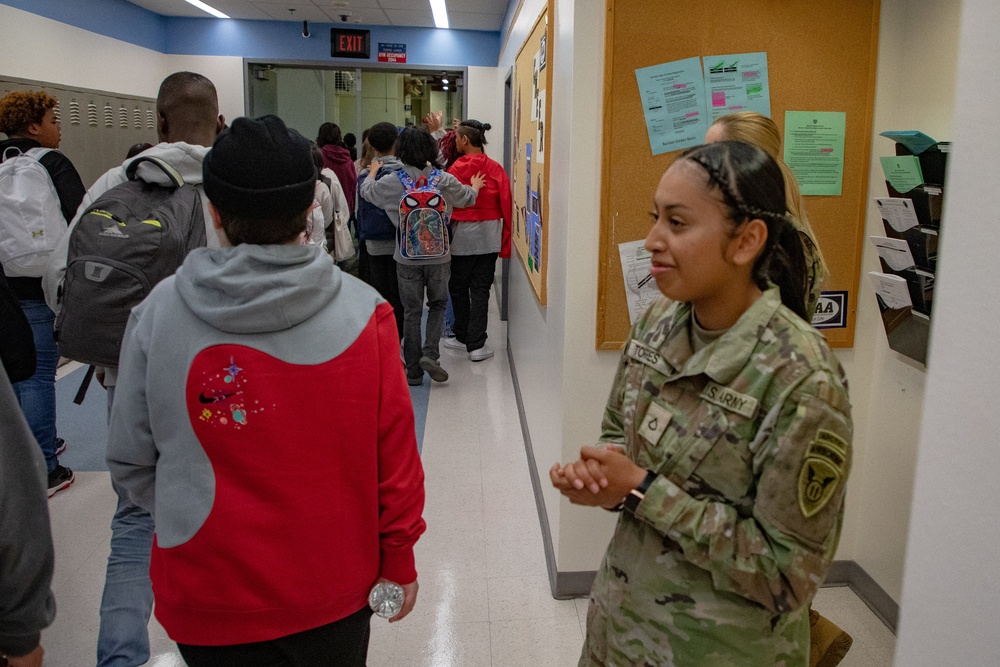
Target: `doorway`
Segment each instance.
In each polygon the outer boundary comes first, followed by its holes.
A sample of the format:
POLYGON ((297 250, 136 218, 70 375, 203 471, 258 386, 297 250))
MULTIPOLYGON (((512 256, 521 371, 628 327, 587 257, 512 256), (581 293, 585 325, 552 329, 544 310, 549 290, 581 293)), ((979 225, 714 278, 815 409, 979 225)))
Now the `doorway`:
POLYGON ((252 62, 247 62, 247 112, 252 118, 271 113, 280 116, 286 124, 309 138, 314 138, 320 125, 325 122, 337 123, 344 135, 355 134, 359 151, 363 131, 378 122, 387 121, 401 127, 421 124, 427 114, 440 110, 443 114, 445 127, 450 126, 451 118, 463 118, 465 106, 465 69, 444 70, 421 68, 371 68, 252 62))

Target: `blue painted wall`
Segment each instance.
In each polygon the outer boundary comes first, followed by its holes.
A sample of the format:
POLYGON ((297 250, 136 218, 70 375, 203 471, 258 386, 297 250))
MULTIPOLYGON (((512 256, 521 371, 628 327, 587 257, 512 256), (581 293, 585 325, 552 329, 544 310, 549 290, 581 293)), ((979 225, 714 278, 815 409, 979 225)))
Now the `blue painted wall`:
POLYGON ((496 66, 499 56, 500 32, 487 32, 389 26, 364 26, 329 23, 310 23, 311 38, 301 37, 302 22, 232 20, 167 17, 167 53, 184 54, 241 56, 249 58, 335 61, 330 56, 331 51, 330 28, 371 29, 371 58, 346 60, 354 65, 377 61, 378 42, 407 44, 407 64, 446 66, 496 66))
POLYGON ((359 65, 377 61, 378 42, 405 43, 407 47, 407 64, 442 66, 496 66, 499 56, 501 33, 387 26, 362 26, 331 23, 310 24, 311 38, 301 38, 301 22, 231 20, 210 18, 163 17, 124 0, 3 0, 3 4, 109 37, 168 54, 237 56, 258 59, 326 61, 359 65), (330 30, 334 27, 371 29, 371 59, 336 60, 330 57, 330 30))

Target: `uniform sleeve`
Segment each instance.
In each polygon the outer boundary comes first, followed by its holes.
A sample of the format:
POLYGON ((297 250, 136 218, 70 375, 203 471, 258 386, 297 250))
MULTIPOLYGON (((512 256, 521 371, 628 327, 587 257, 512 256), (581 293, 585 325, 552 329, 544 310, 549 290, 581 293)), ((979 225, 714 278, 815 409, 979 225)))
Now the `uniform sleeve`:
POLYGON ((736 594, 781 614, 809 603, 826 574, 833 559, 839 537, 846 480, 850 465, 852 429, 848 399, 842 385, 827 373, 818 372, 804 382, 766 416, 751 449, 755 453, 754 465, 757 482, 757 496, 750 516, 741 515, 734 506, 716 500, 694 498, 668 477, 658 476, 638 506, 636 516, 678 544, 689 562, 710 572, 716 589, 736 594))
POLYGON ((626 386, 626 371, 628 358, 623 350, 602 421, 600 443, 605 445, 613 444, 625 447, 626 440, 624 429, 624 419, 622 410, 626 386))
POLYGON ((380 576, 402 585, 413 582, 417 577, 413 551, 415 543, 426 528, 422 515, 424 500, 424 476, 416 442, 412 405, 402 364, 399 359, 399 345, 395 321, 390 304, 381 303, 376 311, 381 372, 381 392, 378 419, 380 576))
POLYGON ((132 312, 123 340, 117 381, 109 425, 107 460, 113 481, 126 489, 133 503, 153 513, 155 506, 155 472, 158 455, 151 431, 146 378, 148 361, 145 348, 148 339, 147 324, 140 316, 143 309, 141 305, 132 312))

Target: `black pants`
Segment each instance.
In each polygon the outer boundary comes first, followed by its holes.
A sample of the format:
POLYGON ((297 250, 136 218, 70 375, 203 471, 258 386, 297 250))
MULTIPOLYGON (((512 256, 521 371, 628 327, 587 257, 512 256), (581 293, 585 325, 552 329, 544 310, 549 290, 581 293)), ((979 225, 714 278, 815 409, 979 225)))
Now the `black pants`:
POLYGON ((397 264, 392 255, 367 255, 368 273, 368 284, 375 288, 384 299, 393 307, 394 311, 399 339, 403 338, 403 307, 399 291, 396 268, 397 264))
POLYGON ((478 255, 451 256, 451 275, 449 287, 455 319, 453 330, 457 340, 465 344, 469 353, 484 346, 487 340, 488 304, 490 289, 493 282, 498 252, 478 255))
POLYGON ((226 646, 198 646, 178 644, 179 651, 189 667, 365 667, 370 636, 370 619, 373 612, 367 607, 341 620, 310 630, 268 641, 226 646))

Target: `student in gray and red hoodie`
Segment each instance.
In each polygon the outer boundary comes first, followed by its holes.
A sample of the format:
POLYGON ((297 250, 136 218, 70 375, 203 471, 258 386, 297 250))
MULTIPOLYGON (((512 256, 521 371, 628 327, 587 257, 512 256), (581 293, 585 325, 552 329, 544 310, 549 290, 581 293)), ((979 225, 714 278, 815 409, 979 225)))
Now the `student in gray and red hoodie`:
POLYGON ((151 567, 157 617, 190 666, 276 666, 365 665, 369 634, 368 591, 382 578, 402 584, 405 598, 398 621, 412 610, 418 588, 412 548, 423 531, 423 473, 416 445, 412 408, 399 355, 393 309, 369 286, 341 272, 321 247, 299 245, 317 177, 309 142, 273 115, 257 119, 237 118, 204 158, 204 186, 213 219, 229 247, 192 250, 177 273, 158 284, 145 301, 133 310, 122 350, 117 391, 110 424, 108 458, 113 479, 154 516, 156 534, 151 567))

